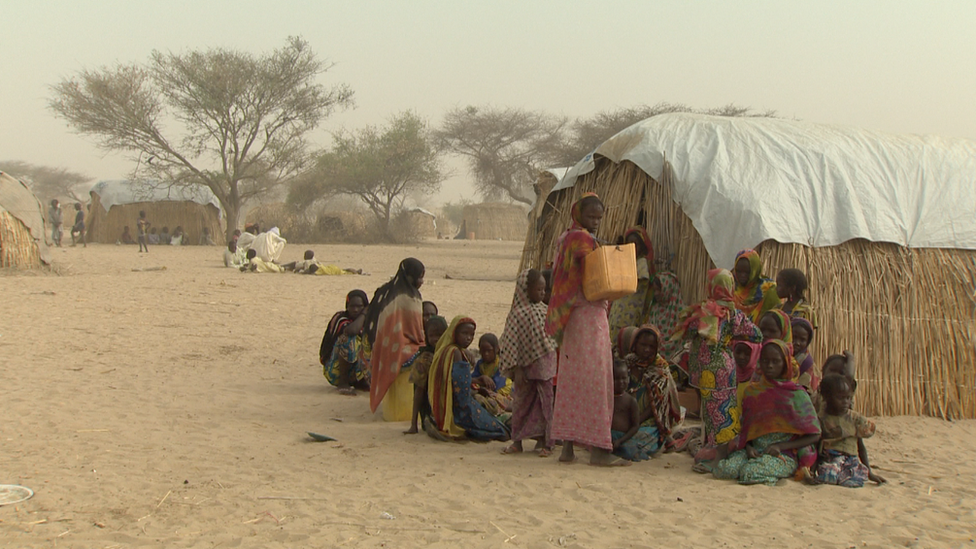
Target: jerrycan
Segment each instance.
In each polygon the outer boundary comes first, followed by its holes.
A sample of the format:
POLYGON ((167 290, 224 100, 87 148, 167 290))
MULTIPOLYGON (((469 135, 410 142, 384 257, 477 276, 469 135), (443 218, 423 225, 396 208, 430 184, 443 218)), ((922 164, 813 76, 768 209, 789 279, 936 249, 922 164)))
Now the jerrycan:
POLYGON ((591 252, 584 259, 583 290, 585 298, 590 301, 607 300, 614 300, 635 293, 637 289, 636 249, 633 243, 602 246, 591 252))

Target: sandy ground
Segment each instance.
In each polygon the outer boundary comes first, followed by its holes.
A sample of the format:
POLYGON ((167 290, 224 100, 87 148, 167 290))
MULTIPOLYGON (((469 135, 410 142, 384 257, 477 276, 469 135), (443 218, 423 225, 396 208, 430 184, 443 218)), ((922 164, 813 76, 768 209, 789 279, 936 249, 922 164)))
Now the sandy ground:
MULTIPOLYGON (((141 256, 135 248, 99 245, 54 251, 60 274, 0 274, 0 354, 3 358, 0 483, 29 485, 37 494, 25 503, 0 507, 1 547, 488 547, 976 547, 976 422, 904 417, 880 419, 878 435, 867 443, 874 462, 891 483, 854 490, 835 487, 807 487, 785 480, 775 487, 745 487, 692 473, 688 455, 668 455, 629 468, 606 470, 531 456, 501 457, 502 443, 438 443, 423 435, 402 436, 406 424, 386 423, 368 412, 368 396, 342 397, 323 380, 316 353, 324 326, 350 288, 372 291, 392 274, 401 258, 414 255, 428 264, 424 297, 436 301, 445 317, 465 313, 479 320, 479 330, 500 333, 511 299, 520 244, 495 242, 428 242, 415 247, 312 246, 320 258, 369 271, 373 276, 323 277, 241 273, 221 267, 220 248, 158 247, 141 256), (338 443, 309 443, 306 430, 333 435, 338 443), (132 271, 162 265, 166 271, 132 271)), ((289 246, 283 260, 297 259, 304 247, 289 246)))

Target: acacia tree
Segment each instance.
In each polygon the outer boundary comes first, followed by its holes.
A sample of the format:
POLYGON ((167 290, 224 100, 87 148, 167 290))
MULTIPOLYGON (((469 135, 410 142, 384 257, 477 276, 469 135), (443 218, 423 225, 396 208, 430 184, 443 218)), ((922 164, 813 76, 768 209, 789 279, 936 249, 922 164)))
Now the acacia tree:
POLYGON ((362 200, 378 220, 388 238, 393 239, 391 221, 402 208, 407 195, 416 193, 427 195, 437 192, 444 177, 439 165, 438 150, 434 147, 427 124, 415 114, 409 111, 396 115, 385 129, 369 126, 355 133, 341 132, 336 134, 334 148, 319 157, 314 168, 291 185, 288 201, 294 206, 305 207, 322 198, 338 194, 354 196, 362 200))
POLYGON ((76 202, 84 202, 88 200, 85 192, 81 189, 81 185, 92 180, 90 176, 62 168, 44 167, 21 161, 2 161, 0 165, 0 171, 4 171, 25 182, 38 197, 46 204, 52 199, 69 199, 76 202))
POLYGON ((470 106, 449 111, 436 135, 441 146, 449 151, 467 158, 479 194, 486 199, 496 199, 503 197, 530 205, 535 201, 532 186, 540 170, 552 166, 564 137, 565 119, 544 114, 515 108, 477 107, 470 106))
POLYGON ((291 37, 285 47, 259 57, 245 52, 221 49, 176 54, 153 51, 148 63, 84 71, 53 86, 49 107, 79 133, 93 137, 103 149, 128 153, 136 162, 132 178, 156 181, 156 185, 206 186, 216 195, 227 217, 228 238, 237 227, 244 203, 249 199, 262 194, 300 172, 308 157, 305 136, 337 108, 352 105, 352 90, 341 83, 327 88, 316 80, 331 67, 318 59, 303 39, 291 37))

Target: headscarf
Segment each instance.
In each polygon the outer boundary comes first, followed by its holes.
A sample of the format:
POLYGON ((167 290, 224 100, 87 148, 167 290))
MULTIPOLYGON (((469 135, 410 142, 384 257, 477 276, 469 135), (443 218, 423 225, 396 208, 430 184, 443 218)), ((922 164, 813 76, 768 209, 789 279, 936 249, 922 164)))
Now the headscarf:
POLYGON ((652 277, 655 273, 655 257, 652 243, 647 232, 643 227, 636 226, 625 231, 624 236, 625 241, 632 235, 637 235, 644 245, 646 252, 645 259, 646 257, 649 273, 652 277))
POLYGON ((756 368, 762 344, 743 340, 733 340, 732 345, 733 354, 738 345, 744 345, 748 347, 750 351, 750 357, 748 365, 744 368, 736 364, 737 380, 738 385, 744 384, 752 380, 756 372, 756 368))
POLYGON ((556 345, 553 339, 545 333, 545 325, 547 306, 544 302, 532 303, 529 298, 528 292, 530 268, 521 272, 518 276, 511 310, 509 311, 500 341, 499 359, 502 372, 507 375, 516 368, 529 366, 542 357, 556 350, 556 345))
POLYGON ((792 357, 792 344, 793 342, 791 318, 786 313, 778 309, 774 310, 768 311, 762 316, 770 316, 774 318, 780 330, 781 335, 778 339, 782 340, 789 348, 792 357))
POLYGON ((442 316, 434 314, 429 318, 425 326, 425 343, 419 350, 433 353, 435 350, 437 342, 426 341, 426 331, 430 329, 435 323, 440 325, 443 327, 442 338, 449 325, 447 320, 442 316))
POLYGON ((369 301, 366 293, 362 290, 356 289, 348 293, 345 300, 345 309, 334 314, 328 325, 323 337, 320 347, 320 362, 324 365, 330 360, 335 343, 344 328, 351 322, 355 320, 348 313, 349 304, 351 299, 357 297, 361 299, 365 307, 368 307, 369 301))
POLYGON ((780 304, 780 300, 776 292, 776 286, 774 281, 762 275, 762 264, 758 253, 752 249, 746 249, 738 253, 735 258, 735 265, 743 258, 749 262, 750 268, 749 282, 745 285, 736 287, 734 293, 735 306, 747 315, 753 323, 757 323, 764 313, 774 308, 780 304))
POLYGON ((747 442, 767 434, 776 433, 784 433, 801 436, 820 433, 820 426, 816 411, 808 394, 803 388, 792 381, 796 375, 787 344, 780 340, 770 340, 763 343, 762 348, 774 347, 782 353, 784 366, 782 373, 776 379, 770 379, 763 373, 758 380, 748 383, 741 392, 742 412, 742 427, 736 449, 744 448, 747 442))
POLYGON ((734 307, 733 297, 734 279, 731 273, 724 269, 711 269, 707 275, 707 291, 708 297, 701 304, 690 307, 685 310, 679 323, 672 337, 673 340, 679 341, 695 332, 712 344, 718 342, 720 323, 731 315, 731 311, 734 307))
POLYGON ((633 344, 638 328, 635 326, 626 326, 618 332, 616 344, 617 346, 617 355, 620 359, 626 357, 632 350, 633 344))
POLYGON ((454 350, 460 350, 456 342, 457 328, 463 324, 477 325, 473 319, 459 315, 454 318, 436 346, 434 355, 428 375, 428 396, 431 407, 432 417, 439 431, 453 437, 459 437, 464 435, 465 431, 454 424, 452 371, 454 358, 454 350))
POLYGON ((665 338, 660 341, 661 353, 665 358, 672 358, 682 347, 682 342, 670 340, 678 321, 678 317, 682 307, 682 297, 680 291, 680 285, 675 273, 665 271, 656 274, 654 278, 660 285, 660 291, 653 291, 653 300, 648 310, 647 323, 657 327, 665 338))
POLYGON ((570 228, 561 235, 557 243, 557 253, 554 264, 552 278, 552 292, 549 303, 545 330, 559 345, 573 307, 586 298, 582 295, 583 258, 597 248, 596 240, 580 223, 583 200, 589 197, 597 197, 596 193, 586 192, 574 204, 571 211, 573 222, 570 228))
POLYGON ((493 362, 489 363, 484 361, 483 359, 479 361, 479 367, 480 375, 486 376, 494 378, 494 377, 498 371, 500 363, 500 358, 499 339, 492 333, 484 333, 479 340, 479 348, 481 341, 486 341, 492 346, 495 351, 495 358, 493 362))
POLYGON ((374 413, 390 387, 394 383, 403 363, 412 356, 424 341, 422 310, 422 297, 414 282, 424 275, 424 265, 418 259, 408 258, 402 261, 394 278, 377 289, 367 310, 363 331, 370 354, 371 381, 370 386, 370 407, 374 413), (377 337, 380 332, 385 336, 381 340, 377 337))

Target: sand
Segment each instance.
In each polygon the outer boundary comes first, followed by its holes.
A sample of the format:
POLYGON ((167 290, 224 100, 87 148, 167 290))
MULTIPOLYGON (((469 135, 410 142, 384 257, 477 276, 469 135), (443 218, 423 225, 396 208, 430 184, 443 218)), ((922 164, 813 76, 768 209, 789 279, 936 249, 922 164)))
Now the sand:
MULTIPOLYGON (((324 326, 353 287, 372 291, 392 274, 401 258, 414 255, 428 264, 424 297, 436 301, 445 317, 465 313, 479 320, 479 331, 501 332, 511 298, 521 244, 497 242, 427 242, 417 246, 311 246, 320 258, 371 272, 371 276, 322 277, 242 273, 222 267, 220 248, 156 247, 143 256, 132 246, 93 245, 54 251, 58 274, 5 273, 0 278, 4 309, 0 322, 0 354, 3 358, 0 484, 26 484, 37 494, 25 503, 0 507, 0 547, 527 547, 972 547, 976 528, 976 422, 907 417, 878 419, 878 434, 867 442, 873 461, 890 483, 858 489, 807 487, 788 480, 775 487, 745 487, 692 473, 688 455, 667 455, 626 468, 607 470, 528 455, 501 456, 502 443, 437 443, 424 435, 404 436, 405 423, 387 423, 368 411, 368 396, 342 397, 323 379, 316 353, 324 326), (329 434, 339 442, 310 443, 305 431, 329 434), (166 266, 166 271, 133 270, 166 266)), ((305 246, 286 247, 284 261, 296 260, 305 246)))

